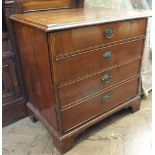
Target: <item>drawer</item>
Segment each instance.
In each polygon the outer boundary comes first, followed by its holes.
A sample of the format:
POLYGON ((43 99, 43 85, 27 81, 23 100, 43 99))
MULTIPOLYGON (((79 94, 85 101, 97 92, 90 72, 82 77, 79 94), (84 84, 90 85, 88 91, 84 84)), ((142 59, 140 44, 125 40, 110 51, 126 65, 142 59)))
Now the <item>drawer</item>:
POLYGON ((61 107, 62 107, 67 105, 91 94, 102 90, 103 89, 111 86, 118 83, 119 82, 123 81, 138 75, 139 74, 140 64, 141 61, 139 60, 137 61, 136 59, 136 61, 121 65, 122 66, 115 67, 112 69, 104 71, 100 73, 76 82, 72 84, 73 83, 60 87, 59 90, 60 101, 61 107))
POLYGON ((59 84, 71 80, 80 76, 85 76, 83 75, 88 74, 95 71, 102 70, 107 67, 117 64, 123 61, 127 61, 128 60, 136 57, 141 56, 143 49, 144 40, 142 39, 138 40, 137 40, 120 44, 113 46, 97 49, 89 52, 70 57, 56 61, 57 74, 58 82, 59 84))
POLYGON ((136 19, 138 20, 133 20, 118 22, 110 23, 94 26, 92 26, 80 28, 68 30, 60 31, 53 33, 50 34, 50 37, 53 37, 54 41, 53 43, 55 48, 56 54, 57 55, 59 55, 78 50, 89 48, 95 46, 100 46, 103 44, 116 41, 122 40, 134 37, 142 36, 145 35, 146 19, 136 19))
POLYGON ((66 131, 94 117, 120 104, 128 99, 133 97, 137 95, 138 87, 138 78, 137 78, 135 79, 134 79, 112 89, 105 92, 99 94, 95 97, 92 97, 80 103, 75 106, 68 108, 62 110, 62 119, 64 131, 66 131))

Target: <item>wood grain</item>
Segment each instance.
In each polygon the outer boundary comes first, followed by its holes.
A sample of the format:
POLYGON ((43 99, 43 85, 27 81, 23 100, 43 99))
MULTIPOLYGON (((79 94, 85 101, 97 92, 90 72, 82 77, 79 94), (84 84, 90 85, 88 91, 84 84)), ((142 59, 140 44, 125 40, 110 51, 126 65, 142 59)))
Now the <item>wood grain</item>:
POLYGON ((66 29, 78 27, 93 25, 105 23, 109 23, 118 21, 136 19, 143 18, 151 16, 151 12, 149 11, 141 11, 113 10, 102 8, 82 8, 78 9, 68 9, 62 10, 50 11, 31 13, 23 14, 13 15, 10 17, 12 20, 20 22, 25 24, 30 25, 39 29, 41 29, 45 31, 52 31, 66 29))
POLYGON ((95 98, 94 96, 90 97, 84 101, 83 101, 80 103, 79 101, 76 106, 74 105, 62 109, 62 115, 63 127, 65 131, 77 126, 77 125, 82 124, 86 121, 91 119, 96 116, 97 116, 105 111, 106 111, 120 104, 124 101, 128 100, 128 99, 133 97, 137 95, 137 87, 135 86, 138 86, 138 80, 137 78, 133 80, 132 80, 125 84, 123 84, 115 88, 113 88, 109 90, 95 95, 95 98), (110 95, 111 97, 111 99, 110 100, 106 102, 102 102, 102 97, 105 95, 110 95))
POLYGON ((43 0, 45 1, 41 0, 27 0, 29 1, 24 1, 22 5, 23 7, 24 12, 35 11, 44 10, 55 9, 70 8, 74 6, 74 7, 76 6, 74 1, 74 4, 72 0, 43 0))
POLYGON ((71 104, 73 104, 78 100, 94 93, 102 90, 106 88, 111 87, 116 84, 123 81, 128 80, 128 79, 138 75, 139 73, 139 68, 140 62, 139 60, 137 61, 132 61, 124 65, 124 64, 112 69, 106 70, 94 76, 88 77, 79 81, 64 86, 59 88, 60 101, 61 107, 71 104), (106 73, 112 77, 110 81, 106 83, 105 83, 101 80, 102 78, 106 73))
POLYGON ((2 105, 2 116, 3 114, 2 121, 2 126, 5 126, 18 120, 26 116, 27 116, 26 110, 25 106, 26 102, 24 90, 23 83, 21 75, 20 65, 15 48, 14 43, 13 29, 10 21, 8 18, 10 15, 15 13, 15 10, 14 1, 9 1, 3 0, 2 3, 2 67, 2 105))
POLYGON ((94 49, 95 50, 85 52, 85 53, 69 57, 67 59, 63 59, 58 61, 56 61, 57 74, 58 84, 60 84, 66 82, 93 72, 95 72, 106 69, 106 68, 134 58, 143 56, 142 55, 142 53, 144 41, 143 39, 139 40, 129 42, 114 46, 104 47, 106 48, 94 49), (112 55, 110 59, 109 60, 105 60, 103 56, 107 51, 110 51, 112 55))
POLYGON ((26 88, 26 92, 29 100, 33 105, 36 108, 40 110, 42 116, 48 120, 49 124, 51 124, 57 131, 58 129, 56 115, 54 98, 53 89, 53 85, 51 80, 51 76, 49 60, 48 55, 48 46, 46 40, 47 39, 45 34, 41 31, 24 25, 16 25, 17 29, 16 30, 16 35, 21 37, 17 37, 17 40, 19 44, 18 49, 19 47, 19 53, 21 60, 23 71, 26 88), (31 37, 32 33, 36 38, 35 40, 31 37), (22 37, 22 39, 19 38, 22 37))
POLYGON ((81 28, 68 30, 59 32, 51 33, 51 37, 54 37, 55 41, 54 43, 56 52, 56 55, 60 56, 57 58, 59 59, 60 58, 61 60, 61 55, 65 57, 66 54, 70 52, 74 54, 77 49, 76 55, 81 50, 87 51, 90 48, 96 47, 94 48, 102 47, 105 45, 103 44, 112 43, 116 41, 119 42, 119 41, 128 39, 133 38, 140 37, 144 37, 145 33, 145 28, 146 20, 144 19, 137 19, 139 20, 134 20, 112 23, 88 27, 81 28), (111 28, 114 30, 113 35, 114 33, 113 37, 110 38, 106 38, 104 34, 107 28, 111 28))

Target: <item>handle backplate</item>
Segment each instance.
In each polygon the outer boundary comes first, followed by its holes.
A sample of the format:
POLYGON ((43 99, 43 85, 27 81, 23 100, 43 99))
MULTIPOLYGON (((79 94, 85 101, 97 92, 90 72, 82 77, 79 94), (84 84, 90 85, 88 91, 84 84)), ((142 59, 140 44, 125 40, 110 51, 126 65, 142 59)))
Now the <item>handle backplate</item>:
POLYGON ((114 32, 115 32, 113 28, 107 28, 104 32, 104 36, 107 38, 112 38, 114 36, 114 32))
POLYGON ((102 98, 102 103, 104 103, 110 101, 111 97, 111 96, 106 94, 106 96, 105 94, 102 98))
POLYGON ((104 60, 108 60, 111 59, 112 55, 112 52, 110 51, 105 51, 107 52, 103 53, 103 56, 104 60))
POLYGON ((104 74, 104 77, 103 75, 101 79, 103 83, 108 83, 112 78, 112 76, 108 74, 104 74))

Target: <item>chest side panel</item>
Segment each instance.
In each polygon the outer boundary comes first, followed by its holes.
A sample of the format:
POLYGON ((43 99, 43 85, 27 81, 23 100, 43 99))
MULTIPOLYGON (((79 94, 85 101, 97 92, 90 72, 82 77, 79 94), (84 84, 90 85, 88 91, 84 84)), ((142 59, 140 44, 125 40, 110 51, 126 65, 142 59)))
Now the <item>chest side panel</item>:
POLYGON ((19 52, 19 56, 21 61, 24 80, 28 99, 32 107, 39 112, 42 117, 57 130, 58 129, 56 117, 55 103, 53 87, 53 84, 51 76, 50 65, 48 51, 47 38, 45 33, 41 31, 25 25, 19 24, 15 24, 16 32, 16 37, 18 45, 19 52))

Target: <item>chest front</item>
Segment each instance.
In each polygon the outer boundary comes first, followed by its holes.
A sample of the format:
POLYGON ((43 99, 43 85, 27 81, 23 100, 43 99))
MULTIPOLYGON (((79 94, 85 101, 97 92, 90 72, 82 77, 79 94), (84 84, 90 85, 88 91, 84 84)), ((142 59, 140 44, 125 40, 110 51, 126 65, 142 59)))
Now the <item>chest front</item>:
POLYGON ((101 24, 94 26, 84 27, 51 33, 48 34, 48 37, 50 46, 51 58, 54 51, 54 63, 57 86, 57 90, 59 98, 60 110, 62 117, 63 131, 65 132, 70 130, 89 120, 94 118, 113 108, 118 106, 128 100, 137 96, 138 95, 139 81, 141 61, 143 50, 145 35, 146 23, 146 19, 139 19, 135 20, 131 20, 118 22, 113 22, 106 24, 101 24))

